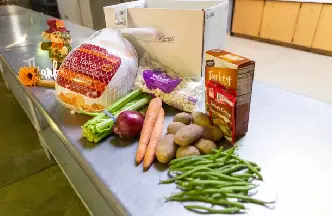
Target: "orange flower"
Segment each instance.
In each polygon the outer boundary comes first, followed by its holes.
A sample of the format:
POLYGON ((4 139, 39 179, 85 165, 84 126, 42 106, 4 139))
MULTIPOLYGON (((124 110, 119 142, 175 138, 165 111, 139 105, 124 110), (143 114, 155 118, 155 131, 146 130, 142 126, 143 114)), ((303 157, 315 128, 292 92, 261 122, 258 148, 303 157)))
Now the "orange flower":
POLYGON ((64 22, 63 20, 56 20, 56 27, 59 28, 64 28, 65 27, 64 22))
POLYGON ((37 85, 40 79, 39 74, 38 68, 32 67, 33 66, 29 67, 21 67, 18 74, 20 82, 24 85, 27 86, 33 86, 37 85))

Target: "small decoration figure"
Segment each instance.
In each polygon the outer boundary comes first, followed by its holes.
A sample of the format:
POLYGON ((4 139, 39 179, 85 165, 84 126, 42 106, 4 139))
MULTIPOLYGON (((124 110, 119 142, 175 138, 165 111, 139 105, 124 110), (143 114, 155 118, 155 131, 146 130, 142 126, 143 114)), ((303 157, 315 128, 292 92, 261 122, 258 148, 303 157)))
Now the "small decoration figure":
POLYGON ((71 50, 72 49, 70 43, 71 42, 70 33, 65 27, 64 22, 63 20, 55 19, 48 19, 47 22, 49 29, 45 30, 42 34, 42 36, 44 40, 48 40, 50 41, 42 42, 40 47, 42 50, 49 51, 49 56, 52 61, 52 65, 54 61, 57 63, 56 69, 58 69, 60 65, 71 50))
POLYGON ((38 68, 36 67, 30 66, 28 67, 21 67, 19 70, 18 76, 19 80, 23 85, 28 86, 34 86, 38 85, 39 86, 50 87, 54 88, 55 86, 55 81, 53 80, 42 80, 42 78, 38 68))

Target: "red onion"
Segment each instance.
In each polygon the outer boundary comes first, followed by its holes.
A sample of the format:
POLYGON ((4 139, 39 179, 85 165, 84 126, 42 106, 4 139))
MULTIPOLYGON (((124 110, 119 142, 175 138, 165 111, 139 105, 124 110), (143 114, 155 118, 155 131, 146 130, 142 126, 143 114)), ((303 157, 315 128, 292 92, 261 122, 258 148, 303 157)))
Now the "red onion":
POLYGON ((132 138, 138 136, 142 129, 144 121, 144 117, 140 112, 134 111, 123 111, 125 112, 121 112, 117 118, 117 119, 113 128, 113 132, 118 135, 122 138, 132 138))

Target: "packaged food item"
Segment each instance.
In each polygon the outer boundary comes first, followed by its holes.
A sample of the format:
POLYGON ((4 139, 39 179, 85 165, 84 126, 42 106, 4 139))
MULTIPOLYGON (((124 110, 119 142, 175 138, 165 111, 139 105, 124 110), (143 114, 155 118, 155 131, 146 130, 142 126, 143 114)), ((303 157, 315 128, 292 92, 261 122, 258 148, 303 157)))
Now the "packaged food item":
MULTIPOLYGON (((250 108, 251 96, 254 74, 255 66, 255 62, 247 58, 223 50, 215 49, 206 52, 206 56, 205 75, 206 87, 210 80, 213 80, 220 84, 229 92, 229 90, 233 90, 236 94, 235 121, 235 127, 233 131, 236 135, 236 139, 241 137, 245 135, 248 130, 250 108)), ((209 112, 210 106, 206 101, 206 110, 208 114, 209 112)), ((208 98, 208 89, 206 92, 206 98, 208 98)))
POLYGON ((229 141, 233 143, 236 141, 236 132, 235 128, 236 124, 235 119, 236 95, 236 92, 232 90, 227 88, 216 81, 211 80, 206 83, 207 97, 207 103, 209 107, 208 113, 214 125, 220 128, 224 134, 224 137, 229 141))
POLYGON ((144 61, 141 61, 135 84, 139 88, 143 91, 147 93, 153 94, 161 99, 165 103, 178 109, 182 111, 188 112, 192 112, 198 109, 199 103, 204 91, 204 84, 202 80, 198 80, 193 78, 185 78, 175 74, 174 72, 159 68, 155 68, 161 66, 162 66, 153 61, 147 57, 146 57, 144 61))
POLYGON ((59 68, 55 86, 57 99, 65 106, 73 110, 78 111, 83 110, 89 112, 97 112, 103 110, 133 89, 136 75, 138 68, 138 61, 136 52, 133 46, 125 39, 121 35, 120 31, 109 29, 103 29, 94 34, 89 39, 69 53, 59 68))

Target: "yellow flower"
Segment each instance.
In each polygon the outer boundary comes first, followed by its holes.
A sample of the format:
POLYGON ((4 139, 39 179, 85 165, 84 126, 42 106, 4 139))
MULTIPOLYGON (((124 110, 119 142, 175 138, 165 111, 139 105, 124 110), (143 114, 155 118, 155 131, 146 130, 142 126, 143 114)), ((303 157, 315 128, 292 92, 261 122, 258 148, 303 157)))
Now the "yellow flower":
POLYGON ((65 27, 64 22, 63 20, 56 20, 56 24, 57 28, 64 28, 65 27))
POLYGON ((36 86, 39 81, 40 80, 38 68, 32 67, 32 66, 30 67, 21 67, 18 74, 19 79, 22 84, 26 86, 36 86))

